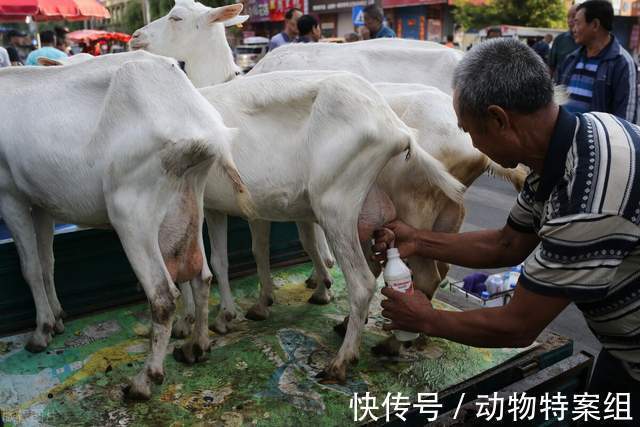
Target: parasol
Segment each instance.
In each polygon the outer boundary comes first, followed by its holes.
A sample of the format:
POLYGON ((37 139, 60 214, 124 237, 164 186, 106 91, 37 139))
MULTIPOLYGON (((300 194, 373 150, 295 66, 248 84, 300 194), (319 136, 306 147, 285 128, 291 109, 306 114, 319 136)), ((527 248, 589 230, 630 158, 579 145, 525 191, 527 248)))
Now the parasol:
POLYGON ((101 40, 114 40, 126 43, 132 38, 129 34, 114 32, 95 30, 86 29, 71 32, 66 35, 66 39, 73 42, 78 43, 82 42, 88 44, 101 40))
POLYGON ((110 18, 109 11, 100 3, 96 0, 0 0, 0 21, 22 21, 29 15, 36 21, 66 20, 70 21, 85 20, 92 18, 98 18, 103 19, 110 18))

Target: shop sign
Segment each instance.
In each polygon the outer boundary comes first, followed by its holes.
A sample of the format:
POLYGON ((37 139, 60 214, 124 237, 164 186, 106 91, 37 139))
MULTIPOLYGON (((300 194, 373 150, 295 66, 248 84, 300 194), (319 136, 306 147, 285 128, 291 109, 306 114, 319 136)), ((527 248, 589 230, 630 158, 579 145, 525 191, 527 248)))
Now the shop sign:
POLYGON ((309 13, 316 13, 318 14, 329 13, 352 12, 353 8, 357 6, 365 6, 369 4, 373 4, 374 0, 309 0, 309 13))
POLYGON ((284 15, 289 9, 293 8, 297 8, 304 11, 304 0, 269 0, 269 14, 271 22, 278 22, 284 20, 284 15))
POLYGON ((270 20, 269 9, 269 0, 248 0, 246 4, 250 18, 250 22, 265 22, 270 20))
POLYGON ((363 12, 364 6, 360 5, 361 6, 356 6, 352 8, 352 21, 353 25, 357 27, 365 25, 364 24, 364 14, 363 12))

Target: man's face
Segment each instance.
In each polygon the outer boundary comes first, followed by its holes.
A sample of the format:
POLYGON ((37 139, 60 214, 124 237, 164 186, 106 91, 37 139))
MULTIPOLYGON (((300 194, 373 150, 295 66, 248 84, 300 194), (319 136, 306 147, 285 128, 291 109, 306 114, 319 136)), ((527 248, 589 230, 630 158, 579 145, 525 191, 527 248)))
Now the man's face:
POLYGON ((364 16, 364 23, 367 28, 370 31, 372 35, 374 34, 380 29, 381 23, 378 19, 369 16, 369 14, 365 13, 364 16))
POLYGON ((482 122, 478 119, 461 115, 458 104, 457 92, 454 92, 453 104, 458 121, 459 128, 470 135, 474 147, 505 168, 513 168, 517 167, 519 162, 514 154, 514 133, 509 129, 505 129, 499 125, 497 121, 489 117, 482 122))
POLYGON ((570 31, 571 31, 574 25, 577 5, 572 5, 569 9, 567 15, 567 25, 570 31))
POLYGON ((584 8, 576 12, 574 23, 572 30, 573 35, 576 43, 582 45, 586 45, 595 39, 598 30, 600 26, 598 19, 593 19, 590 23, 586 21, 586 12, 584 8))
POLYGON ((288 30, 291 34, 298 35, 297 20, 302 16, 302 12, 298 11, 295 11, 292 16, 291 20, 287 20, 286 25, 288 29, 288 30))

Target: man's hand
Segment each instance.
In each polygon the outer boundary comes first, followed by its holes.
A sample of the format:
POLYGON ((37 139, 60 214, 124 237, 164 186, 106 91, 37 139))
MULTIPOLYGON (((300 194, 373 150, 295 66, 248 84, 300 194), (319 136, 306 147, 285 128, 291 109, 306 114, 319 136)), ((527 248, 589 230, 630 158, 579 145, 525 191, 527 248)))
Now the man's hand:
POLYGON ((386 252, 393 242, 398 250, 401 258, 406 258, 417 253, 417 236, 418 230, 399 220, 396 220, 384 225, 384 227, 374 232, 375 243, 373 247, 374 259, 379 262, 386 262, 386 252))
POLYGON ((402 330, 412 332, 425 332, 429 322, 432 321, 435 311, 432 306, 430 300, 421 292, 416 290, 410 295, 396 291, 389 287, 384 287, 381 293, 389 299, 381 301, 383 316, 392 322, 383 325, 383 329, 388 330, 402 330))

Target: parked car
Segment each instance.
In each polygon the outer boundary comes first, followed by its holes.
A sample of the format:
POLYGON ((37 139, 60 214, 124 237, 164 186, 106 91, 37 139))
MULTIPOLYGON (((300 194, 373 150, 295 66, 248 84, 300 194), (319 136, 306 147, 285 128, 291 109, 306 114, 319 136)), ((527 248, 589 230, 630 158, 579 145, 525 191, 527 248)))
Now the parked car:
POLYGON ((235 51, 236 64, 241 68, 243 73, 249 72, 267 52, 268 48, 269 39, 262 37, 249 37, 244 39, 243 44, 236 46, 235 51))

